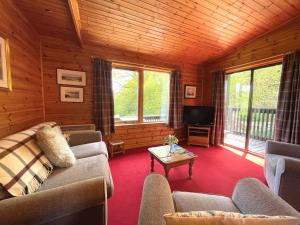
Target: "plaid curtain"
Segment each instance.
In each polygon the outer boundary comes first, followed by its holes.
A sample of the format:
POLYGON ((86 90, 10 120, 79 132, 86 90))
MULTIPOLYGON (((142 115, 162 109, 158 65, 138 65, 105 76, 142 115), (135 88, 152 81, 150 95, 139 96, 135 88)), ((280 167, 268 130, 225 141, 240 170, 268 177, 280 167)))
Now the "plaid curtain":
POLYGON ((278 103, 276 117, 276 123, 275 140, 290 143, 296 144, 300 144, 300 51, 294 53, 285 55, 283 61, 283 65, 280 85, 279 92, 278 103))
POLYGON ((113 100, 112 79, 112 63, 108 61, 101 59, 93 59, 93 85, 94 107, 94 121, 97 129, 101 131, 105 135, 109 135, 114 132, 114 104, 113 100))
POLYGON ((213 94, 212 98, 214 109, 214 125, 212 129, 211 140, 212 141, 210 141, 212 145, 217 145, 224 144, 224 108, 225 88, 225 75, 224 71, 218 71, 213 73, 213 83, 212 90, 213 90, 212 94, 213 94))
POLYGON ((183 126, 183 93, 181 79, 181 75, 180 71, 172 71, 170 79, 170 86, 169 107, 169 119, 168 123, 170 128, 176 129, 184 127, 183 126))

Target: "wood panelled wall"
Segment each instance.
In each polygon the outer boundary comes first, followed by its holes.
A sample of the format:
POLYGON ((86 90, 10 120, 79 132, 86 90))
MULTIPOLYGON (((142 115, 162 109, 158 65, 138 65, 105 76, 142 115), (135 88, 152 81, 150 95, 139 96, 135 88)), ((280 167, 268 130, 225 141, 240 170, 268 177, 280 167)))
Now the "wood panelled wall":
POLYGON ((298 17, 286 24, 256 39, 237 49, 230 54, 215 61, 202 65, 205 74, 203 78, 204 82, 204 94, 203 98, 204 100, 203 104, 211 104, 211 72, 215 70, 221 69, 225 69, 233 67, 237 67, 249 64, 250 66, 256 62, 262 60, 270 58, 296 50, 300 50, 300 17, 298 17))
MULTIPOLYGON (((96 46, 86 46, 82 49, 72 42, 48 37, 42 37, 42 49, 44 81, 45 103, 46 121, 55 121, 61 124, 72 124, 89 123, 93 122, 92 113, 92 71, 91 56, 95 56, 112 60, 123 61, 131 63, 137 63, 162 67, 172 67, 179 68, 182 72, 183 80, 183 84, 192 84, 198 86, 198 93, 196 99, 185 99, 184 104, 189 105, 198 105, 202 104, 202 83, 198 71, 198 66, 191 64, 177 64, 158 61, 150 57, 136 53, 123 51, 96 46), (56 80, 56 69, 59 68, 84 71, 87 71, 87 85, 84 89, 84 103, 64 103, 60 102, 59 86, 56 80)), ((145 124, 141 125, 125 125, 116 127, 116 134, 105 138, 110 139, 121 139, 125 141, 126 149, 131 148, 152 145, 156 143, 162 143, 163 138, 168 134, 175 132, 168 128, 163 124, 145 124)), ((177 131, 177 134, 182 138, 182 131, 177 131)))
POLYGON ((40 41, 39 36, 24 17, 10 0, 0 0, 0 35, 9 39, 10 47, 10 55, 13 89, 11 92, 0 90, 0 137, 2 137, 29 127, 39 122, 43 121, 43 104, 42 89, 41 72, 40 49, 40 41))

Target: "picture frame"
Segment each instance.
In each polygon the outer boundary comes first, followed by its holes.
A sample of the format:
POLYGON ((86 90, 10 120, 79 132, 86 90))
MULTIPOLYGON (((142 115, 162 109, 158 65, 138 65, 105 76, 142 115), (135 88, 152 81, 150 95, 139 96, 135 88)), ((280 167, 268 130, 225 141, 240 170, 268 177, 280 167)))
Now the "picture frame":
POLYGON ((197 86, 195 85, 185 85, 184 92, 184 98, 187 99, 195 99, 196 97, 197 86))
POLYGON ((82 71, 78 71, 62 69, 57 69, 57 82, 58 84, 76 86, 86 86, 86 72, 82 71))
POLYGON ((10 55, 9 40, 1 36, 1 33, 0 35, 0 89, 11 91, 12 91, 11 68, 10 65, 10 55))
POLYGON ((83 95, 83 88, 74 87, 70 87, 62 86, 60 88, 60 96, 61 102, 65 102, 80 103, 84 102, 83 95))

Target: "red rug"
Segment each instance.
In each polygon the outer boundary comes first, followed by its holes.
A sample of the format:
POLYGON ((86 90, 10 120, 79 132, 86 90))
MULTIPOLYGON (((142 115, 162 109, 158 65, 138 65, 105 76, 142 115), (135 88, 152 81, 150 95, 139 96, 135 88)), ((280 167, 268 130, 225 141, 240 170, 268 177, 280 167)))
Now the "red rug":
MULTIPOLYGON (((170 170, 169 175, 169 182, 172 190, 177 190, 220 194, 230 196, 237 181, 245 177, 255 177, 264 182, 263 168, 248 160, 244 156, 240 156, 220 147, 203 148, 198 147, 184 146, 198 156, 193 166, 193 175, 192 180, 188 180, 188 165, 184 165, 170 170)), ((150 157, 146 147, 141 149, 130 150, 125 155, 117 156, 110 160, 110 165, 115 187, 113 195, 108 201, 109 209, 108 207, 109 215, 108 220, 110 225, 133 225, 137 224, 143 185, 144 180, 150 172, 150 157)), ((156 162, 154 169, 156 173, 164 174, 162 166, 156 162)))

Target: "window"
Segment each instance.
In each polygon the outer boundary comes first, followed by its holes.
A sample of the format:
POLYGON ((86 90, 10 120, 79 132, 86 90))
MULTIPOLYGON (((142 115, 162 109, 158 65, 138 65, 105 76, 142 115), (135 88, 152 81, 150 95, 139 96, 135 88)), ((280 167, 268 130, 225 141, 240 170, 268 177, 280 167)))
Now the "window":
POLYGON ((139 73, 136 71, 121 69, 113 69, 112 72, 113 88, 114 102, 115 120, 116 122, 121 121, 119 122, 126 121, 138 121, 138 107, 139 73))
POLYGON ((167 121, 168 117, 169 109, 169 86, 170 80, 169 82, 170 77, 168 73, 145 70, 144 73, 144 90, 143 98, 144 96, 143 107, 143 122, 162 121, 167 121))
POLYGON ((162 72, 153 70, 119 68, 113 68, 112 74, 114 101, 115 115, 115 122, 167 122, 169 110, 169 92, 170 74, 166 72, 162 72))

